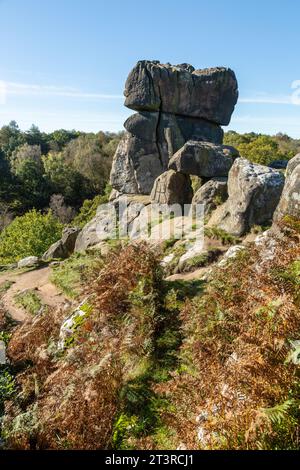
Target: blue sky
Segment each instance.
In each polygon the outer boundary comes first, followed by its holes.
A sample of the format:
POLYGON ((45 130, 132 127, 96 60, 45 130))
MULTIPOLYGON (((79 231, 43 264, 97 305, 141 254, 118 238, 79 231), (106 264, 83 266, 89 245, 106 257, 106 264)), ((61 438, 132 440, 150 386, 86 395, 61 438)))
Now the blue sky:
POLYGON ((300 4, 297 0, 153 0, 0 0, 0 126, 14 118, 24 130, 34 123, 47 132, 58 128, 77 129, 87 131, 109 130, 114 131, 121 130, 123 122, 132 112, 124 107, 122 95, 125 79, 138 59, 155 59, 165 62, 177 63, 188 62, 199 68, 220 65, 229 66, 235 70, 239 83, 240 99, 228 129, 244 132, 251 131, 271 133, 284 132, 300 139, 300 65, 299 56, 300 30, 299 26, 300 4))

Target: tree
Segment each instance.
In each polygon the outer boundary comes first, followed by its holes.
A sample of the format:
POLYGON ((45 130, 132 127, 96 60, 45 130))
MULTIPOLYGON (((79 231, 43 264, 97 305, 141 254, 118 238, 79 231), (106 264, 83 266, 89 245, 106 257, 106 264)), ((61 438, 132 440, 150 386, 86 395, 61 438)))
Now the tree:
POLYGON ((18 261, 28 256, 36 256, 40 257, 48 248, 51 244, 60 239, 63 226, 53 215, 50 210, 46 215, 34 210, 28 212, 24 215, 20 217, 16 217, 11 224, 6 227, 0 235, 0 263, 6 264, 18 261))
POLYGON ((32 125, 29 130, 25 132, 24 137, 26 143, 32 146, 39 146, 41 150, 41 153, 44 154, 48 152, 49 150, 49 146, 48 141, 47 134, 41 132, 37 126, 33 124, 32 125))
POLYGON ((271 137, 267 135, 251 133, 245 134, 239 134, 233 131, 225 133, 224 143, 235 147, 240 151, 241 156, 253 162, 265 165, 270 164, 273 160, 288 159, 290 158, 295 154, 285 137, 281 140, 280 136, 271 137))
POLYGON ((0 130, 0 147, 4 153, 7 159, 17 147, 25 142, 24 137, 17 124, 16 121, 11 121, 8 125, 4 126, 0 130))
POLYGON ((21 184, 21 193, 25 201, 25 206, 42 208, 48 203, 50 192, 49 184, 47 180, 44 176, 44 167, 41 155, 41 149, 39 145, 34 145, 24 144, 13 152, 11 159, 12 172, 21 184))
POLYGON ((72 221, 76 214, 76 213, 75 209, 65 204, 64 198, 62 194, 54 194, 51 196, 50 203, 50 208, 54 217, 56 217, 60 222, 64 224, 68 224, 72 221))
POLYGON ((75 140, 70 141, 63 151, 63 155, 66 162, 85 178, 89 185, 91 195, 102 194, 108 180, 112 162, 112 155, 109 155, 105 150, 104 146, 107 142, 104 134, 96 135, 88 134, 79 137, 75 140))
POLYGON ((49 147, 51 151, 56 151, 56 152, 60 151, 72 140, 78 137, 82 134, 81 133, 77 131, 74 130, 70 131, 62 129, 54 131, 50 135, 49 133, 48 139, 49 147))
POLYGON ((64 156, 62 152, 54 153, 56 152, 50 152, 47 156, 43 157, 44 168, 45 170, 45 175, 49 181, 51 186, 51 192, 55 194, 62 194, 66 202, 74 206, 79 207, 84 199, 89 196, 88 184, 78 171, 75 170, 70 164, 65 161, 64 156))

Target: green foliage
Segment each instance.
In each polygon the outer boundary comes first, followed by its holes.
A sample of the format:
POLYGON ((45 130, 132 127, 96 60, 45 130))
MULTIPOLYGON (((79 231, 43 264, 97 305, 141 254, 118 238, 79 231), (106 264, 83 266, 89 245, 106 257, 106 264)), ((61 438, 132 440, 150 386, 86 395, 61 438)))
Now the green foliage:
POLYGON ((33 290, 29 289, 25 291, 20 293, 15 296, 15 300, 16 304, 22 307, 29 313, 32 315, 36 315, 40 311, 42 307, 42 303, 40 298, 38 294, 33 290))
POLYGON ((204 229, 204 233, 206 237, 213 239, 219 240, 224 245, 233 245, 238 243, 239 239, 236 237, 230 234, 224 230, 220 228, 216 227, 205 227, 204 229))
POLYGON ((8 281, 6 281, 2 284, 0 286, 0 299, 2 295, 6 293, 8 289, 12 286, 14 282, 12 281, 6 280, 8 281))
POLYGON ((38 209, 48 208, 50 199, 53 194, 60 194, 64 197, 66 204, 78 209, 85 199, 93 199, 98 193, 102 195, 109 176, 113 155, 123 133, 105 133, 89 134, 61 129, 48 134, 42 132, 33 124, 28 131, 22 132, 13 120, 9 125, 0 128, 0 202, 8 203, 8 209, 16 214, 21 215, 34 207, 38 209))
POLYGON ((2 366, 0 366, 0 414, 2 414, 4 410, 4 401, 11 399, 15 392, 15 381, 8 367, 2 366))
POLYGON ((7 346, 11 337, 11 333, 9 333, 6 331, 0 331, 0 341, 3 341, 5 344, 7 346))
POLYGON ((62 229, 62 225, 57 219, 53 217, 51 212, 44 214, 34 209, 23 216, 16 217, 12 223, 7 227, 3 231, 0 235, 0 263, 5 264, 17 261, 28 256, 41 256, 51 244, 58 240, 61 236, 62 229))
POLYGON ((262 433, 258 438, 258 445, 261 449, 268 450, 299 450, 299 447, 297 443, 297 438, 300 415, 300 402, 298 393, 299 391, 299 386, 296 386, 291 390, 289 399, 272 407, 259 410, 261 417, 266 423, 270 425, 272 432, 267 434, 262 433))
POLYGON ((242 157, 246 158, 251 161, 260 164, 267 165, 276 160, 283 160, 292 158, 300 149, 300 140, 294 140, 286 136, 279 134, 277 136, 273 136, 251 133, 243 134, 239 134, 233 131, 230 131, 224 134, 224 144, 236 147, 239 151, 242 157))

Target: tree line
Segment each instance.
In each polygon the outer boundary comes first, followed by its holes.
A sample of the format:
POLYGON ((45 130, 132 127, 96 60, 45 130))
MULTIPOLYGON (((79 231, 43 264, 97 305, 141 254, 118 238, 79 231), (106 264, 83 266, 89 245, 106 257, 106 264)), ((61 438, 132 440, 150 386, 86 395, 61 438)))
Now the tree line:
POLYGON ((4 214, 21 215, 31 209, 44 210, 52 205, 59 209, 59 207, 69 208, 70 217, 76 213, 86 199, 92 199, 97 195, 103 194, 108 181, 113 156, 122 134, 105 132, 89 133, 61 129, 50 133, 41 132, 38 127, 34 125, 27 131, 21 131, 16 122, 12 121, 0 129, 0 213, 4 214))

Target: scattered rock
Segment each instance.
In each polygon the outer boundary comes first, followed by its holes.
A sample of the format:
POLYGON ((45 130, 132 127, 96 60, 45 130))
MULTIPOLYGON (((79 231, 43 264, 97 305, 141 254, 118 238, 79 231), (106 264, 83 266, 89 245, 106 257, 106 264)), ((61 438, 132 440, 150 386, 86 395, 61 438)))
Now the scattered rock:
POLYGON ((68 343, 74 336, 79 325, 83 323, 89 313, 90 307, 89 309, 86 298, 72 313, 63 323, 61 326, 60 331, 58 345, 57 344, 58 350, 64 350, 67 346, 68 343))
POLYGON ((268 223, 272 218, 280 198, 284 184, 284 177, 282 173, 265 166, 254 164, 243 158, 238 158, 229 172, 228 187, 229 198, 225 203, 217 209, 210 220, 209 225, 216 225, 225 230, 229 233, 238 236, 245 234, 253 225, 263 225, 268 223))
POLYGON ((182 205, 191 203, 193 195, 193 193, 190 180, 188 176, 181 173, 177 173, 173 170, 169 170, 158 177, 155 182, 151 194, 151 201, 161 204, 166 204, 170 205, 174 204, 178 204, 182 205))
POLYGON ((39 262, 39 258, 35 256, 29 256, 19 261, 17 266, 19 269, 24 268, 34 267, 38 266, 39 262))
POLYGON ((182 173, 195 176, 211 178, 216 177, 226 177, 233 164, 234 161, 239 155, 238 151, 232 147, 228 146, 216 145, 208 142, 188 141, 171 159, 169 163, 169 168, 182 173))
POLYGON ((195 204, 204 204, 204 214, 206 215, 211 213, 217 206, 226 201, 228 194, 227 185, 228 179, 225 177, 217 177, 210 180, 198 189, 193 198, 192 203, 195 204))
POLYGON ((0 365, 5 365, 7 363, 6 350, 6 346, 4 341, 0 340, 0 365))
POLYGON ((246 247, 242 245, 236 245, 231 247, 230 247, 224 255, 223 259, 218 263, 219 268, 220 267, 223 267, 227 265, 228 261, 228 260, 236 258, 237 255, 241 252, 246 250, 246 247))
POLYGON ((43 260, 56 259, 64 259, 69 257, 74 251, 76 241, 78 236, 80 232, 80 229, 76 227, 68 227, 63 230, 62 238, 58 241, 50 246, 50 247, 44 254, 42 258, 43 260))

